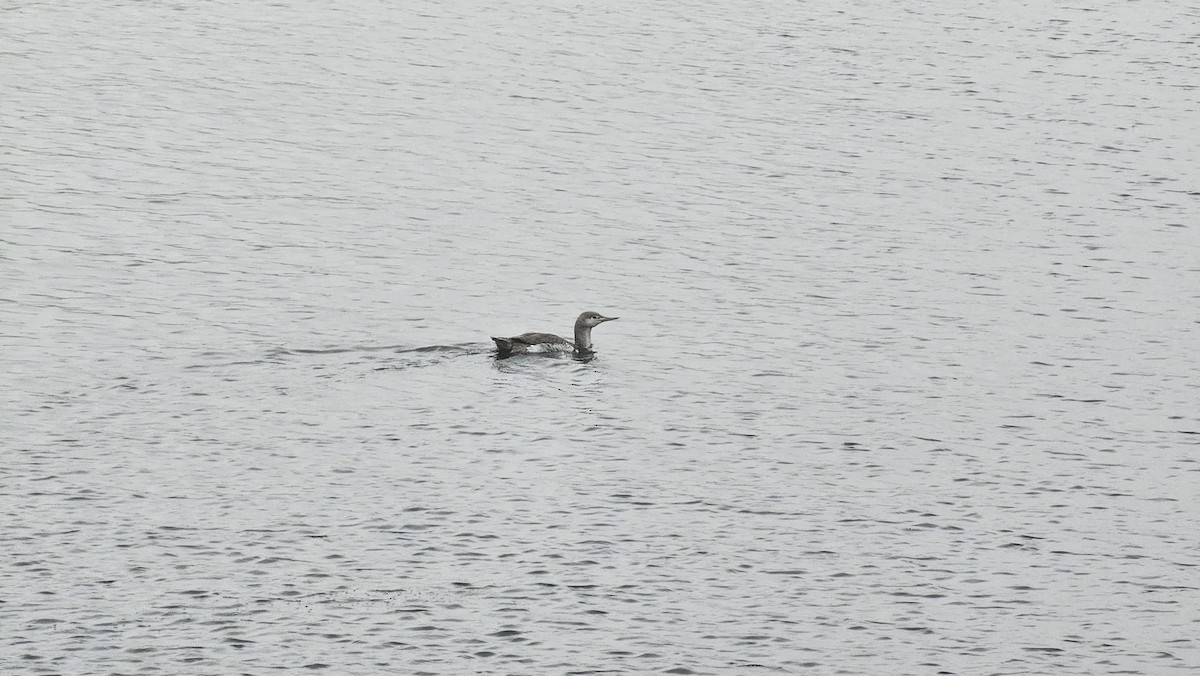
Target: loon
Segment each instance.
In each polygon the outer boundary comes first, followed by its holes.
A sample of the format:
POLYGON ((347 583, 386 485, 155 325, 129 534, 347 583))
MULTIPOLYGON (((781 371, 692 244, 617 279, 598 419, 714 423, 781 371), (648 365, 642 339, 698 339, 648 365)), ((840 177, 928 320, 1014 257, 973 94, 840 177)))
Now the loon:
POLYGON ((588 356, 592 354, 591 329, 602 323, 618 319, 618 317, 606 317, 594 311, 585 311, 578 316, 574 326, 574 343, 554 334, 531 332, 507 338, 499 337, 491 337, 497 348, 497 357, 505 358, 514 354, 537 353, 561 353, 571 351, 577 356, 588 356))

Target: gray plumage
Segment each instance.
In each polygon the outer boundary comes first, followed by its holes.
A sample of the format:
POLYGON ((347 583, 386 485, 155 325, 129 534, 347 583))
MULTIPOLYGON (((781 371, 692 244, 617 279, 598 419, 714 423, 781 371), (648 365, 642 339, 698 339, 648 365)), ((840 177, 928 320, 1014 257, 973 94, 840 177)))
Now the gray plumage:
POLYGON ((514 354, 537 353, 551 353, 572 352, 578 355, 592 353, 591 330, 601 323, 617 319, 617 317, 605 317, 596 312, 586 311, 579 315, 574 326, 574 343, 554 334, 537 332, 529 332, 510 337, 491 337, 496 344, 498 357, 506 357, 514 354))

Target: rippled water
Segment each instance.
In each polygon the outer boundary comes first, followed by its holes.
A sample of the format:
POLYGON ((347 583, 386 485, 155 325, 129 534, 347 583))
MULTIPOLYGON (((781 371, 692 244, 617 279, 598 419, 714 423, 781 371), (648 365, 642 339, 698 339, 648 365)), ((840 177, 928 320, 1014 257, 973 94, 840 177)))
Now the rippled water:
POLYGON ((1200 228, 1200 14, 1171 2, 1100 2, 1087 9, 1011 2, 499 3, 296 3, 63 2, 4 6, 0 189, 4 434, 0 490, 0 671, 7 673, 631 673, 1196 673, 1200 668, 1200 228), (585 308, 622 317, 595 330, 598 359, 492 358, 489 337, 533 330, 563 333, 585 308))

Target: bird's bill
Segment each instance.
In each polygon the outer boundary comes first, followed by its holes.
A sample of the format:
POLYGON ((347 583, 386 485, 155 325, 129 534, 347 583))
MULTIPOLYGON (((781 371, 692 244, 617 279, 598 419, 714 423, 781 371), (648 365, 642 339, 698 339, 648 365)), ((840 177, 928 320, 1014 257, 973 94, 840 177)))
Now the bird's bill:
POLYGON ((601 322, 605 322, 619 319, 619 317, 600 317, 599 320, 601 322))

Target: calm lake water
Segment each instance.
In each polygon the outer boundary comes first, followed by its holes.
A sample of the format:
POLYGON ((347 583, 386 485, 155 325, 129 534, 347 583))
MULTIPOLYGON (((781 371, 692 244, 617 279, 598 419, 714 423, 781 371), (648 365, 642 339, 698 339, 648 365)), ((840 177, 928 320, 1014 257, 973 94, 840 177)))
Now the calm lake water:
POLYGON ((1197 674, 1200 661, 1200 13, 1177 3, 1104 1, 1073 7, 1010 2, 525 2, 72 2, 7 4, 0 13, 0 284, 3 440, 0 487, 0 672, 16 674, 563 674, 651 672, 681 674, 1197 674), (493 358, 490 337, 534 330, 569 334, 574 316, 587 309, 622 317, 595 330, 596 358, 493 358))

